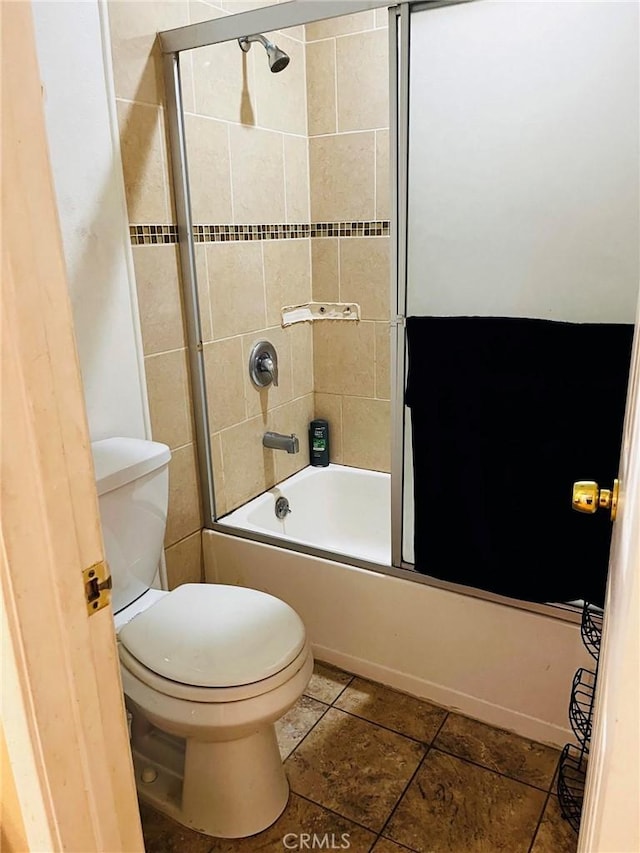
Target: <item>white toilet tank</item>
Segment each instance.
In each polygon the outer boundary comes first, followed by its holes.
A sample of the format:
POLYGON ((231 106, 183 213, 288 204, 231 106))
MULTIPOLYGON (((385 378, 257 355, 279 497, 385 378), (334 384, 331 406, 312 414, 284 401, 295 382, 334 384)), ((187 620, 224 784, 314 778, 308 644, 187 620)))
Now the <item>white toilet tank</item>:
POLYGON ((100 512, 106 555, 113 581, 112 600, 114 612, 120 611, 149 589, 157 570, 163 546, 168 504, 168 465, 171 455, 169 448, 161 443, 129 438, 109 438, 92 444, 100 512))

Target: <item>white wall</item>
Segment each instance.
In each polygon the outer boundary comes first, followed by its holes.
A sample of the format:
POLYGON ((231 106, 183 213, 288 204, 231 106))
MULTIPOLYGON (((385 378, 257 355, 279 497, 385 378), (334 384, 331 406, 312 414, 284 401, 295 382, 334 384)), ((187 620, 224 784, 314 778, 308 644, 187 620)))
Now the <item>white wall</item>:
POLYGON ((46 123, 74 318, 91 440, 117 435, 136 437, 149 437, 147 406, 127 216, 114 113, 108 40, 103 38, 102 6, 95 0, 33 2, 37 49, 43 85, 46 123))
POLYGON ((639 171, 639 136, 638 4, 619 2, 497 2, 488 1, 411 14, 411 105, 409 186, 409 314, 523 316, 583 322, 634 322, 638 287, 639 171))

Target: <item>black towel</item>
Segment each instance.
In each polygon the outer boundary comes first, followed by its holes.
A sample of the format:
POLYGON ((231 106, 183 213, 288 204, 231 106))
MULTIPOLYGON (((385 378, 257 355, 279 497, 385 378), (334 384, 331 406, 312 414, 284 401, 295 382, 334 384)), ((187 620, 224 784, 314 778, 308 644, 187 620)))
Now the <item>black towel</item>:
POLYGON ((407 319, 408 367, 406 403, 411 409, 414 467, 415 529, 415 566, 424 574, 511 597, 538 602, 568 601, 580 598, 603 604, 612 524, 605 510, 589 517, 571 509, 572 482, 591 478, 607 489, 617 475, 633 330, 632 324, 578 324, 531 319, 468 317, 411 317, 407 319))

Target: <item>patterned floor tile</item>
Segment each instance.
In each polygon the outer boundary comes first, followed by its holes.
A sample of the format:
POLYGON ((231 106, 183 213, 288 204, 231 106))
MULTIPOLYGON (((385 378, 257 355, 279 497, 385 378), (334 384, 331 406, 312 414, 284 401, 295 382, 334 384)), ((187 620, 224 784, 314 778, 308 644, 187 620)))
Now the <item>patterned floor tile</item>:
POLYGON ((285 763, 292 790, 375 831, 380 831, 424 754, 424 748, 416 742, 331 707, 285 763))
POLYGON ((339 697, 334 706, 375 723, 385 726, 397 732, 427 743, 431 742, 447 714, 446 710, 375 683, 355 678, 339 697))
POLYGON ((276 724, 276 733, 281 756, 283 760, 288 756, 325 712, 328 706, 307 696, 302 696, 295 706, 288 711, 276 724))
POLYGON ((567 821, 563 819, 556 796, 550 796, 546 806, 542 821, 536 835, 535 841, 530 853, 576 853, 578 837, 567 821))
POLYGON ((545 801, 545 795, 542 791, 497 774, 432 748, 410 785, 382 834, 421 853, 527 853, 545 801))
POLYGON ((145 853, 207 853, 211 850, 214 839, 185 827, 153 809, 141 802, 140 811, 145 847, 145 853))
POLYGON ((371 853, 414 853, 408 848, 390 840, 381 837, 378 840, 371 853))
POLYGON ((548 790, 552 781, 560 753, 552 748, 457 714, 450 714, 434 742, 436 747, 523 782, 548 790))
POLYGON ((351 681, 353 676, 329 665, 316 662, 314 668, 314 672, 308 686, 304 691, 305 695, 330 705, 339 695, 351 681))

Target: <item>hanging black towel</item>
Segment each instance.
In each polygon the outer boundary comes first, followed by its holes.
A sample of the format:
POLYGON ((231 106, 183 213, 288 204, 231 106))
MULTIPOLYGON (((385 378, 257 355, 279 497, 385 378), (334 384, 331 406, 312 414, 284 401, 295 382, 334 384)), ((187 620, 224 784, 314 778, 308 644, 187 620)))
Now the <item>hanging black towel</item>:
POLYGON ((406 403, 411 409, 414 470, 415 527, 415 566, 424 574, 511 597, 538 602, 568 601, 581 598, 603 604, 612 523, 605 511, 589 517, 571 509, 572 483, 580 479, 593 479, 608 489, 617 474, 633 331, 631 324, 577 324, 534 319, 467 317, 411 317, 407 319, 408 365, 406 403))

